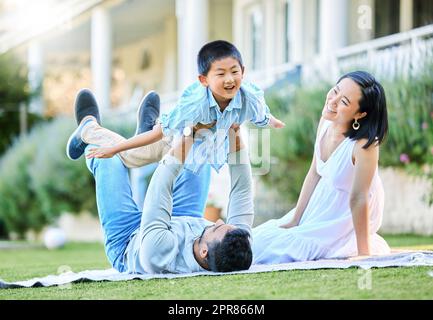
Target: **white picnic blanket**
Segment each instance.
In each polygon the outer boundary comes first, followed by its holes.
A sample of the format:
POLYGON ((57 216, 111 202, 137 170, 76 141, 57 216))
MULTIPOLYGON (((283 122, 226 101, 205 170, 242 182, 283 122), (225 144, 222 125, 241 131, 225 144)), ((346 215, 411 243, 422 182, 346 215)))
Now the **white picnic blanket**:
POLYGON ((269 265, 252 265, 249 270, 224 273, 204 272, 181 274, 136 274, 120 273, 114 269, 98 270, 88 270, 76 273, 72 272, 68 272, 57 275, 50 275, 40 278, 34 278, 29 280, 13 282, 6 282, 0 279, 0 289, 31 287, 37 287, 60 286, 80 282, 103 281, 123 281, 135 279, 145 280, 159 278, 165 278, 169 279, 199 276, 221 276, 229 274, 243 274, 291 270, 332 269, 344 269, 352 267, 356 267, 365 269, 387 267, 433 266, 433 251, 412 251, 410 252, 404 252, 394 253, 387 255, 370 257, 362 259, 338 259, 297 262, 269 265))

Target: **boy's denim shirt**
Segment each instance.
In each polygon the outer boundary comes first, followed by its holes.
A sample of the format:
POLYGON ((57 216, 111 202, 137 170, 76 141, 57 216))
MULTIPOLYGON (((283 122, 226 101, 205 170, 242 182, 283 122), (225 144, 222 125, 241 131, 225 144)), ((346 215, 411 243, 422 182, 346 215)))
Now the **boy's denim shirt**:
POLYGON ((210 163, 217 172, 226 163, 229 150, 229 142, 228 135, 230 127, 234 124, 241 124, 245 121, 249 121, 260 127, 268 126, 270 113, 269 107, 266 104, 263 91, 251 83, 243 81, 239 90, 226 108, 221 112, 217 103, 212 94, 211 90, 197 81, 185 89, 181 97, 179 102, 171 112, 162 115, 160 121, 164 135, 180 135, 186 126, 196 125, 197 123, 208 124, 216 121, 215 126, 208 130, 206 135, 202 138, 201 143, 195 143, 185 162, 185 168, 195 173, 199 171, 203 164, 210 163))

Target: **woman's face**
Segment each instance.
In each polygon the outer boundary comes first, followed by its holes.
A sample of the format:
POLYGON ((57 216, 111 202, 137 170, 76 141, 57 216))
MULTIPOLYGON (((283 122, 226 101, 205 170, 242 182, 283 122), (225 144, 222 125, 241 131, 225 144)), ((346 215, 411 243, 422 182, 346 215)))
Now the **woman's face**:
POLYGON ((362 96, 361 90, 358 84, 349 78, 344 78, 332 88, 330 90, 327 95, 325 104, 321 115, 327 120, 332 121, 345 126, 350 126, 353 120, 355 119, 359 120, 365 116, 367 112, 359 113, 359 102, 362 96))

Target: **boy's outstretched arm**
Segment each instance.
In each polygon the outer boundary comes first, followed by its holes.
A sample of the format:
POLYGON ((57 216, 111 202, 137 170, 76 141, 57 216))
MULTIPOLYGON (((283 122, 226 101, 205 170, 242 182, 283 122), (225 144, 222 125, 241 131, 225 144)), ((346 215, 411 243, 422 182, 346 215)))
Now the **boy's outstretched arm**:
POLYGON ((138 135, 111 147, 101 147, 89 149, 89 153, 85 156, 88 158, 110 158, 120 152, 131 149, 147 145, 154 143, 162 139, 163 135, 162 129, 160 124, 154 126, 152 130, 138 135))
POLYGON ((276 118, 272 115, 269 115, 269 126, 273 128, 277 128, 277 129, 285 127, 285 123, 280 120, 276 118))

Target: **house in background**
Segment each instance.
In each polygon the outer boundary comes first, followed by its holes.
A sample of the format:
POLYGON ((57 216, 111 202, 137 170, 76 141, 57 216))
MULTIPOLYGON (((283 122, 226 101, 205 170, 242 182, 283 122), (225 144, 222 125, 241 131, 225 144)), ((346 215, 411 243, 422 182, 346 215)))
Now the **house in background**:
MULTIPOLYGON (((197 78, 196 55, 200 47, 209 40, 222 39, 234 42, 243 55, 247 69, 246 77, 264 87, 271 86, 278 76, 292 70, 297 66, 307 66, 326 57, 354 55, 348 48, 372 50, 372 40, 391 35, 395 36, 390 43, 382 43, 382 47, 399 45, 403 42, 396 36, 433 23, 433 2, 421 0, 170 0, 45 0, 38 1, 15 0, 0 0, 0 53, 13 50, 29 62, 31 82, 35 87, 40 80, 43 84, 43 98, 34 110, 52 115, 71 112, 72 104, 77 89, 84 86, 92 88, 96 93, 99 102, 104 109, 135 108, 137 99, 148 90, 154 89, 161 93, 167 108, 171 107, 182 89, 197 78)), ((422 37, 431 36, 431 28, 427 28, 422 37)), ((304 71, 303 77, 310 76, 304 71)))
MULTIPOLYGON (((196 57, 199 48, 206 42, 218 39, 230 40, 241 50, 246 68, 246 77, 265 89, 284 77, 309 83, 319 80, 335 81, 344 69, 354 65, 368 65, 383 73, 391 73, 395 64, 409 65, 423 50, 432 46, 433 30, 433 1, 417 0, 65 0, 61 1, 49 0, 30 1, 20 0, 0 0, 0 52, 13 51, 28 63, 30 84, 35 88, 42 82, 42 96, 32 100, 31 111, 50 115, 72 114, 75 94, 81 87, 90 87, 95 92, 103 113, 107 116, 133 118, 140 99, 149 89, 161 93, 163 113, 173 107, 182 90, 197 78, 196 57)), ((226 203, 228 174, 225 170, 221 175, 215 176, 211 191, 224 208, 226 203)), ((133 179, 140 181, 139 171, 133 179)))

